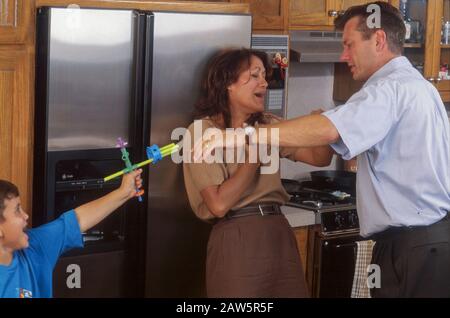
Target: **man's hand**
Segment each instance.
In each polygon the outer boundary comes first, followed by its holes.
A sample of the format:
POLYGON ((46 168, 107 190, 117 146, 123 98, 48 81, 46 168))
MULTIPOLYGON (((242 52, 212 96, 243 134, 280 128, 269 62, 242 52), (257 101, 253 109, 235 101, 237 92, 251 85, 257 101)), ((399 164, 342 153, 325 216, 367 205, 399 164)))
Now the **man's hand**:
POLYGON ((228 148, 241 147, 245 146, 246 141, 245 138, 245 133, 244 129, 227 129, 226 131, 222 130, 220 134, 215 134, 210 138, 203 136, 202 138, 195 142, 193 149, 191 150, 194 154, 194 162, 200 162, 203 160, 207 160, 213 156, 213 151, 218 148, 228 148))
POLYGON ((325 111, 322 109, 318 109, 311 111, 311 113, 309 114, 314 115, 317 114, 315 115, 323 113, 325 111))

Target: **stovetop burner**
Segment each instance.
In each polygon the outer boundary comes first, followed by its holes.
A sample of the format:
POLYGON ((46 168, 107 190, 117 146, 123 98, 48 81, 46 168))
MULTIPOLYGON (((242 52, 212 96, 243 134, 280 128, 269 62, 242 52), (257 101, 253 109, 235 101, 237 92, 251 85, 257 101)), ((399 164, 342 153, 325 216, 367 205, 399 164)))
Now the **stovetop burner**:
POLYGON ((287 191, 291 196, 290 203, 297 206, 316 210, 317 209, 339 207, 354 205, 356 204, 356 198, 344 189, 330 188, 324 188, 310 181, 299 182, 295 180, 291 180, 283 179, 283 184, 287 191))
POLYGON ((295 180, 282 179, 282 183, 286 190, 291 195, 291 199, 286 205, 316 212, 316 224, 320 224, 322 235, 333 235, 352 232, 359 232, 359 222, 356 210, 356 197, 342 189, 330 188, 324 188, 310 181, 299 182, 295 180))

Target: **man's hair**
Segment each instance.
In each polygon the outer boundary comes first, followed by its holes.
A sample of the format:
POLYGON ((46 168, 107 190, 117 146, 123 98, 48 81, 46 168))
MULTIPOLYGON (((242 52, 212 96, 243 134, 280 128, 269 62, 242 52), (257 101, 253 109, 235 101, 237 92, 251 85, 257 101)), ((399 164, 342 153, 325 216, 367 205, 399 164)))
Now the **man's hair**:
POLYGON ((3 221, 4 219, 3 213, 5 208, 5 200, 7 199, 11 199, 19 196, 19 191, 17 187, 12 183, 8 181, 0 179, 0 221, 3 221))
POLYGON ((383 30, 386 34, 388 47, 393 54, 402 54, 406 30, 402 17, 398 9, 386 2, 377 1, 361 5, 350 7, 344 14, 336 19, 334 23, 337 30, 343 30, 347 22, 354 17, 359 17, 359 23, 357 27, 357 30, 362 33, 363 39, 367 40, 378 30, 383 30), (380 9, 380 21, 381 23, 380 28, 370 28, 367 23, 367 18, 374 13, 370 9, 368 13, 367 7, 371 5, 377 5, 380 9))

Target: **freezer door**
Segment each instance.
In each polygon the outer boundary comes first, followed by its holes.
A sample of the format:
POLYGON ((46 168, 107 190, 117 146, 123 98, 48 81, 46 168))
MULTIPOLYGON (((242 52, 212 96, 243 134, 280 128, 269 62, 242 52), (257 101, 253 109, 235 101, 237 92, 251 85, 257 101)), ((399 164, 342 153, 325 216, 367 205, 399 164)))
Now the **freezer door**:
MULTIPOLYGON (((154 12, 153 53, 150 67, 152 67, 151 88, 151 112, 149 116, 151 121, 150 144, 164 145, 171 142, 171 132, 178 127, 186 127, 191 123, 194 104, 199 93, 200 79, 206 65, 212 54, 226 47, 250 47, 251 37, 251 16, 245 15, 166 13, 154 12)), ((190 208, 185 191, 181 164, 175 164, 171 159, 166 159, 149 168, 148 189, 148 200, 146 297, 199 297, 205 295, 204 275, 206 247, 210 226, 196 218, 190 208)))
POLYGON ((48 151, 113 148, 119 135, 127 141, 129 138, 129 125, 133 100, 134 47, 137 13, 129 10, 74 9, 66 8, 51 8, 49 13, 48 56, 48 124, 48 151))

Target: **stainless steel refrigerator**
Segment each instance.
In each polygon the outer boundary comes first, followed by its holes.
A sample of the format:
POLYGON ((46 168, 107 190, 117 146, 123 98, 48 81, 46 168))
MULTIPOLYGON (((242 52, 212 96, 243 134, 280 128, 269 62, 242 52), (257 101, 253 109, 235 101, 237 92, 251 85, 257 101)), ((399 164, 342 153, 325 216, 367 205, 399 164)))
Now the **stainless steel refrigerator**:
MULTIPOLYGON (((199 88, 200 77, 210 56, 219 49, 226 47, 249 47, 251 39, 251 19, 250 15, 159 12, 147 12, 127 10, 59 8, 39 8, 37 19, 35 155, 33 205, 33 226, 49 222, 68 209, 100 196, 118 186, 119 182, 103 183, 100 178, 122 167, 120 151, 114 147, 119 136, 129 141, 128 149, 134 162, 145 159, 145 147, 154 144, 162 146, 171 142, 171 131, 178 127, 187 127, 192 120, 192 112, 199 88)), ((131 202, 89 232, 84 233, 86 249, 74 251, 64 256, 58 264, 54 277, 55 291, 62 297, 93 296, 200 297, 205 295, 204 274, 207 237, 210 229, 208 225, 196 219, 189 206, 185 192, 181 165, 166 159, 145 169, 144 177, 146 194, 143 203, 131 202), (85 266, 84 276, 85 290, 64 290, 66 264, 77 261, 85 266), (97 288, 103 284, 111 284, 108 288, 97 288)))

